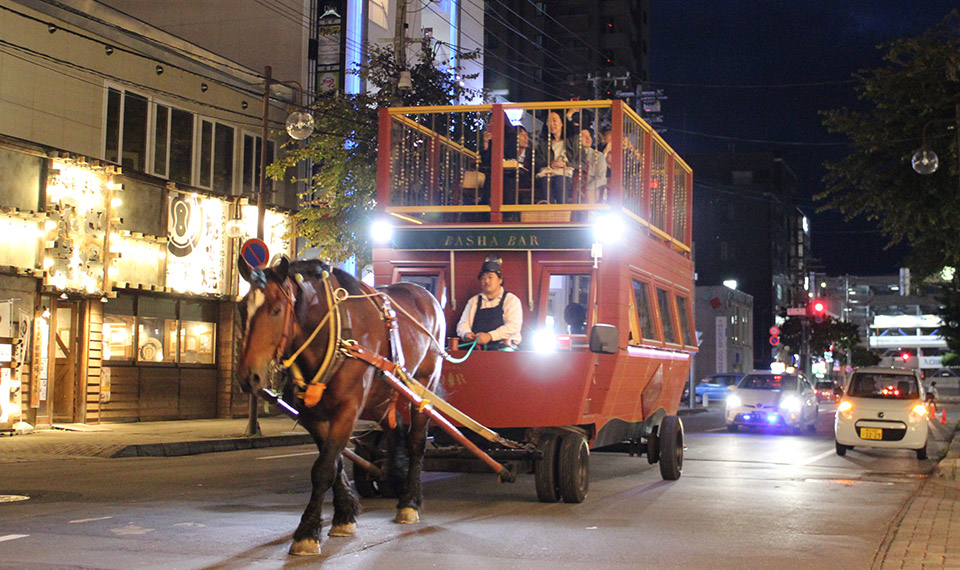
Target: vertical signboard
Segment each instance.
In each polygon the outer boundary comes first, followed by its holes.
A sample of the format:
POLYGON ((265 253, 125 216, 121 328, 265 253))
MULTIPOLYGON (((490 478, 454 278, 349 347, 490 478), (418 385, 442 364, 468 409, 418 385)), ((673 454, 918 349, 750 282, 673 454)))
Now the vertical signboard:
POLYGON ((716 345, 715 358, 716 372, 719 373, 727 372, 727 316, 719 316, 715 318, 715 347, 716 345))
POLYGON ((344 63, 345 22, 342 16, 344 9, 341 0, 320 1, 321 11, 317 22, 316 83, 316 92, 321 95, 328 95, 337 93, 342 91, 344 67, 344 63))
POLYGON ((171 192, 168 198, 168 230, 166 280, 167 286, 178 292, 201 294, 224 294, 225 237, 223 231, 226 219, 226 203, 215 198, 204 198, 196 195, 171 192))

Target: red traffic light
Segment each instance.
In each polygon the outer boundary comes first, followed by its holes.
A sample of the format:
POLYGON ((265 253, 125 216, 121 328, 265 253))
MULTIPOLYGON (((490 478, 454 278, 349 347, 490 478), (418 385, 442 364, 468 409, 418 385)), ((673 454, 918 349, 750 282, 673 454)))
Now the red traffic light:
POLYGON ((904 352, 900 355, 902 359, 902 360, 906 362, 907 360, 908 362, 911 357, 911 354, 908 352, 904 352))
POLYGON ((823 302, 821 301, 815 301, 812 306, 814 312, 816 313, 820 313, 822 314, 825 310, 825 306, 823 302))

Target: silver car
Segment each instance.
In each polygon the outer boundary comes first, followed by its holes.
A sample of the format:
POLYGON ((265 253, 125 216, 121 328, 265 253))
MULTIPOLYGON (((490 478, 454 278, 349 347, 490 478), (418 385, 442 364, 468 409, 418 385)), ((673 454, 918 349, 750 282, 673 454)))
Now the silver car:
POLYGON ((736 432, 740 426, 792 429, 798 435, 805 425, 810 432, 815 432, 819 408, 815 392, 811 384, 801 373, 778 373, 771 371, 753 371, 743 377, 727 399, 725 418, 727 429, 732 432, 736 432))

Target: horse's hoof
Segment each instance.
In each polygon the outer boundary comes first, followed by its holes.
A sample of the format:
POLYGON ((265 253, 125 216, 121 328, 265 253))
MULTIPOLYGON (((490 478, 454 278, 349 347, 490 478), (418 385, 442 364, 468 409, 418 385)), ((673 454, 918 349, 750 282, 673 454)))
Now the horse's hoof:
POLYGON ((340 524, 331 526, 328 535, 332 537, 348 537, 355 536, 356 532, 356 522, 340 524))
POLYGON ((294 541, 289 550, 289 555, 300 556, 315 556, 320 554, 320 544, 318 540, 312 539, 302 539, 304 540, 294 541))
POLYGON ((398 510, 395 520, 396 523, 405 524, 419 523, 419 514, 418 510, 410 507, 406 507, 398 510))

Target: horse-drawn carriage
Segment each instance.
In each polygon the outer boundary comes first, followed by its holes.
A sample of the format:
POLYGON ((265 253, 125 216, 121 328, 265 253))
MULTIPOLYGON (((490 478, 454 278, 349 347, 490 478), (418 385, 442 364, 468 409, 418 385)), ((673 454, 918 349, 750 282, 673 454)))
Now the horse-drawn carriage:
POLYGON ((377 292, 337 270, 303 262, 246 273, 254 287, 245 302, 247 338, 241 360, 241 385, 277 401, 266 389, 279 368, 291 368, 300 387, 304 423, 322 450, 314 469, 314 493, 295 535, 291 554, 319 553, 319 506, 326 489, 333 485, 335 510, 331 534, 352 534, 356 514, 339 454, 346 444, 346 427, 362 414, 386 427, 355 437, 353 480, 365 497, 392 488, 387 463, 393 463, 395 417, 408 413, 410 468, 399 490, 397 522, 416 522, 420 503, 420 467, 439 470, 476 470, 476 456, 508 481, 517 473, 532 472, 540 501, 583 502, 588 489, 590 450, 621 449, 659 464, 664 479, 678 479, 683 465, 683 427, 676 413, 696 347, 692 316, 693 266, 690 254, 692 187, 691 169, 622 101, 382 109, 379 133, 378 210, 392 232, 375 245, 373 269, 377 292), (504 287, 522 300, 522 340, 513 351, 463 350, 452 332, 469 298, 477 294, 477 271, 491 252, 500 256, 504 287), (427 412, 445 428, 427 438, 422 432, 427 412), (529 134, 550 124, 549 140, 535 141, 529 134), (398 408, 394 389, 415 404, 398 408), (603 151, 590 144, 605 138, 603 151))

